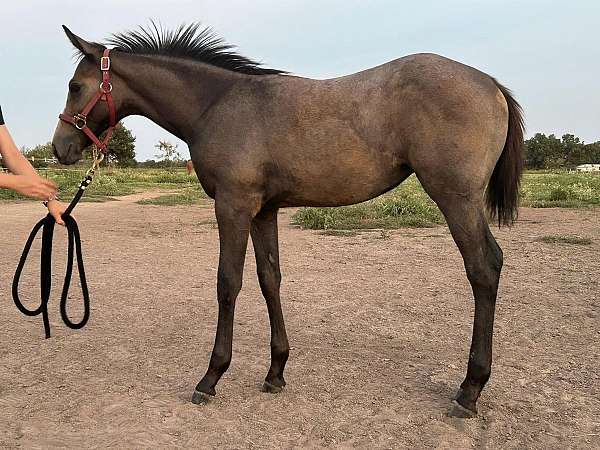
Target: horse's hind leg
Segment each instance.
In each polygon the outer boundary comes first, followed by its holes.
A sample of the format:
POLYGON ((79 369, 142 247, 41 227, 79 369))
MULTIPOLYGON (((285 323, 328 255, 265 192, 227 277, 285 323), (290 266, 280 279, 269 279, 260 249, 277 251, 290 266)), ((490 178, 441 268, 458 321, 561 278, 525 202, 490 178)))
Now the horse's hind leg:
POLYGON ((483 388, 490 377, 492 358, 492 341, 495 306, 499 279, 503 261, 502 252, 490 231, 484 212, 482 193, 465 196, 457 194, 446 194, 438 195, 434 192, 429 192, 445 215, 451 233, 462 255, 468 279, 471 285, 475 301, 475 308, 473 332, 466 376, 460 387, 450 414, 459 417, 473 417, 477 412, 476 403, 483 388))
POLYGON ((289 355, 289 347, 280 300, 280 288, 281 278, 279 262, 277 210, 265 210, 258 214, 251 223, 251 235, 254 247, 256 260, 258 277, 262 293, 266 301, 270 321, 271 335, 271 365, 263 385, 263 391, 274 393, 279 392, 286 384, 283 376, 283 372, 289 355))

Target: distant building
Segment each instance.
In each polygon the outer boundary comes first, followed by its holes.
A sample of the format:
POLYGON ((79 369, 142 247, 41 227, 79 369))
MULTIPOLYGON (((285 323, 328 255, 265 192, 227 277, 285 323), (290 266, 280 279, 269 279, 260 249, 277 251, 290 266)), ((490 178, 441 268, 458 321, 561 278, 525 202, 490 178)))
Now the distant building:
POLYGON ((600 172, 600 164, 583 164, 576 167, 576 170, 582 172, 600 172))

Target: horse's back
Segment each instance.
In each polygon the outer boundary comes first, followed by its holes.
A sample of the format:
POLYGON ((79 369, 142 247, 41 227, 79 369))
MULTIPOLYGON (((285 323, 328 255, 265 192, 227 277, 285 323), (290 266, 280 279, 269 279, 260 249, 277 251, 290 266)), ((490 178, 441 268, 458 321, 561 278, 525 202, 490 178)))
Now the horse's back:
MULTIPOLYGON (((415 54, 351 75, 325 80, 318 80, 289 76, 255 77, 231 98, 245 98, 244 103, 236 102, 225 113, 239 124, 236 144, 231 143, 235 136, 223 136, 222 146, 239 145, 242 158, 228 163, 233 166, 239 165, 236 177, 263 179, 268 170, 272 195, 280 199, 282 205, 333 205, 357 203, 378 195, 396 186, 410 173, 446 160, 446 164, 460 158, 460 147, 471 147, 474 138, 487 147, 502 147, 500 142, 506 107, 497 96, 498 91, 492 78, 473 68, 434 54, 415 54)), ((476 155, 473 160, 485 161, 485 165, 493 167, 499 153, 486 156, 476 155)))

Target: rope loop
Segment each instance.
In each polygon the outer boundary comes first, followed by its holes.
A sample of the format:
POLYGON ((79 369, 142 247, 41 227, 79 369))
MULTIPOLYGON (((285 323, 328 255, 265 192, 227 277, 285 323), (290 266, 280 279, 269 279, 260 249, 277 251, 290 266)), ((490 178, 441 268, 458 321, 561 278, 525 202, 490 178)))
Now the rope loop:
MULTIPOLYGON (((42 315, 46 340, 51 337, 48 313, 48 306, 52 285, 52 256, 54 229, 56 221, 49 213, 34 226, 26 242, 13 279, 12 288, 12 296, 15 304, 21 313, 28 316, 42 315), (35 309, 29 309, 23 305, 19 293, 19 285, 23 269, 27 260, 32 245, 40 230, 42 231, 41 257, 40 266, 41 300, 40 306, 35 309)), ((62 216, 67 230, 68 242, 67 264, 60 302, 60 311, 61 317, 66 326, 72 329, 80 329, 84 327, 90 318, 90 302, 82 251, 80 232, 76 221, 70 214, 81 198, 86 188, 92 181, 93 171, 97 166, 95 162, 92 170, 88 172, 80 184, 77 193, 62 216), (79 322, 74 322, 68 317, 67 308, 68 293, 70 288, 74 261, 76 256, 78 270, 82 292, 82 299, 84 311, 83 316, 79 322)))

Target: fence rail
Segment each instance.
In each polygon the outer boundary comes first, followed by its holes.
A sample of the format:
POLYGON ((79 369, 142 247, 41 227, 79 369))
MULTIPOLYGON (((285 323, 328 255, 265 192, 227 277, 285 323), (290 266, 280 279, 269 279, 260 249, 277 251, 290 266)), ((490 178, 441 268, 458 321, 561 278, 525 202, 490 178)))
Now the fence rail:
MULTIPOLYGON (((34 162, 41 162, 53 164, 58 164, 58 160, 55 158, 36 158, 32 156, 33 157, 25 158, 29 161, 34 162)), ((2 156, 0 156, 0 162, 3 160, 2 156)))

